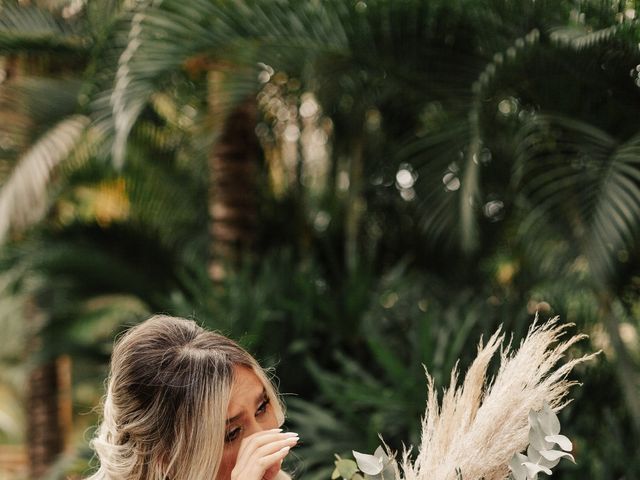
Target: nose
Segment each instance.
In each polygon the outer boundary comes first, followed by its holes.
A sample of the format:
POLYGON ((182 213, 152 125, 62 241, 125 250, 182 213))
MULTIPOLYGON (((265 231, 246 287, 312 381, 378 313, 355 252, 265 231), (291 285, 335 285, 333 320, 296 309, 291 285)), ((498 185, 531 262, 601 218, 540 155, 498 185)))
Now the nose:
POLYGON ((275 429, 281 426, 281 423, 273 412, 270 410, 260 415, 254 416, 248 419, 244 427, 244 436, 248 436, 262 431, 275 429))
POLYGON ((252 419, 248 421, 245 425, 245 432, 246 432, 245 436, 249 436, 255 433, 257 433, 274 427, 268 426, 259 422, 256 418, 252 418, 252 419))

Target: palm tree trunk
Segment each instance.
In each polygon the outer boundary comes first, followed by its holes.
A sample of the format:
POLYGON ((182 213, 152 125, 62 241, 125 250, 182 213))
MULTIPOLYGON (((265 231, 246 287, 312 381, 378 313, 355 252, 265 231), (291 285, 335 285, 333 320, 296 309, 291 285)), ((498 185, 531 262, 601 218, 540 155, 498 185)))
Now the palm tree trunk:
POLYGON ((41 333, 42 326, 45 321, 45 314, 38 306, 35 300, 31 299, 25 306, 24 312, 30 335, 29 353, 34 360, 31 370, 28 376, 26 390, 27 428, 27 442, 26 449, 29 478, 34 479, 43 478, 69 443, 72 431, 73 420, 72 381, 71 376, 72 366, 71 357, 67 355, 41 361, 36 358, 42 349, 44 339, 41 333))
MULTIPOLYGON (((255 242, 257 211, 257 186, 258 160, 260 156, 260 147, 255 132, 257 110, 256 101, 252 98, 242 104, 227 116, 221 128, 221 133, 211 153, 209 160, 210 189, 209 194, 210 235, 211 242, 210 253, 209 276, 217 283, 225 277, 227 267, 238 262, 244 252, 251 250, 255 242)), ((216 82, 211 80, 212 88, 216 88, 216 82)), ((214 111, 213 116, 221 114, 214 111)))
POLYGON ((49 469, 63 449, 63 439, 59 422, 58 387, 58 373, 56 361, 50 361, 44 364, 36 366, 31 372, 28 382, 27 407, 28 411, 27 438, 27 451, 29 462, 29 475, 31 479, 41 478, 49 469))

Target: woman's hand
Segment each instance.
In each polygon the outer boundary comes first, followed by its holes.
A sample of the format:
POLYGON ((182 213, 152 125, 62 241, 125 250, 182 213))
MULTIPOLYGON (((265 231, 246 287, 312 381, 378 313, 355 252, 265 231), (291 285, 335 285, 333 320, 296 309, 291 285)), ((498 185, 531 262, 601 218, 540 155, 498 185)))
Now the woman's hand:
POLYGON ((239 449, 235 465, 231 473, 231 480, 272 480, 278 473, 283 460, 289 452, 290 448, 298 443, 298 434, 290 432, 282 433, 279 429, 258 432, 243 439, 239 449))

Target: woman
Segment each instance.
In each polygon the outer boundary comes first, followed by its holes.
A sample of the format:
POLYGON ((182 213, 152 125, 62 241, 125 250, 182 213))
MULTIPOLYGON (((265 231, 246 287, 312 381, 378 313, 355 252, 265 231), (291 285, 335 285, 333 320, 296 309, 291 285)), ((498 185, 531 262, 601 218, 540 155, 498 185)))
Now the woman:
POLYGON ((254 358, 233 341, 221 335, 204 330, 193 321, 165 316, 155 316, 129 330, 116 344, 113 353, 102 422, 92 443, 100 462, 99 470, 88 480, 281 480, 290 478, 279 470, 283 460, 298 440, 297 434, 281 432, 284 415, 276 390, 254 358))

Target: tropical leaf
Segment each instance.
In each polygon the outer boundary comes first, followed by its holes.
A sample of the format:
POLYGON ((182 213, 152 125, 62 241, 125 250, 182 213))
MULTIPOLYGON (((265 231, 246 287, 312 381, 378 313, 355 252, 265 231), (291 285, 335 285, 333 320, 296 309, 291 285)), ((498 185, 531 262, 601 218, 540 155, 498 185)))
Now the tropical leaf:
POLYGON ((460 175, 470 135, 468 121, 458 118, 450 119, 443 113, 432 115, 426 121, 430 123, 433 121, 438 123, 437 130, 416 139, 399 152, 399 159, 407 162, 415 168, 418 174, 415 186, 421 214, 420 222, 423 230, 429 234, 428 238, 434 242, 456 244, 459 223, 456 216, 451 215, 451 210, 458 210, 461 184, 460 175))
POLYGON ((324 51, 334 49, 340 22, 329 23, 336 18, 317 4, 306 2, 298 3, 295 11, 276 2, 252 2, 248 5, 231 2, 223 3, 200 1, 192 2, 187 6, 179 2, 167 1, 143 10, 134 15, 126 48, 120 57, 115 87, 111 100, 115 122, 114 161, 118 164, 122 163, 126 139, 134 123, 151 95, 168 76, 176 72, 188 70, 195 74, 193 60, 202 58, 205 71, 231 57, 236 64, 249 66, 258 75, 257 62, 269 63, 273 60, 284 58, 299 58, 301 50, 308 56, 315 50, 324 51), (288 48, 282 50, 284 43, 288 48))
POLYGON ((0 8, 0 53, 35 52, 50 55, 54 52, 62 53, 66 52, 81 53, 86 51, 89 45, 86 38, 69 22, 47 10, 32 6, 20 6, 13 2, 5 2, 0 8))
MULTIPOLYGON (((25 142, 31 144, 49 128, 62 119, 77 113, 79 96, 82 88, 82 82, 74 78, 64 78, 27 76, 18 78, 3 85, 0 91, 0 114, 5 121, 0 127, 0 133, 15 139, 11 142, 20 145, 25 142)), ((19 148, 16 153, 23 153, 19 148)))
POLYGON ((286 471, 297 476, 299 472, 311 480, 322 480, 330 478, 333 467, 330 462, 336 452, 350 453, 351 449, 361 441, 361 432, 352 430, 330 410, 317 405, 313 402, 294 397, 287 400, 288 409, 287 416, 296 430, 302 432, 303 438, 308 438, 310 443, 301 448, 300 456, 294 451, 295 456, 290 462, 286 471))
POLYGON ((600 194, 595 202, 591 226, 593 234, 588 237, 586 249, 592 262, 594 274, 601 280, 611 281, 619 269, 617 266, 620 261, 626 262, 629 256, 637 247, 640 234, 640 134, 619 146, 611 156, 608 169, 600 187, 600 194))
POLYGON ((579 121, 557 116, 538 116, 525 127, 518 157, 519 179, 530 208, 521 227, 521 235, 541 237, 544 229, 556 223, 559 215, 566 219, 564 225, 569 228, 568 234, 582 246, 577 253, 586 253, 593 278, 599 282, 609 282, 617 270, 621 251, 632 252, 636 248, 640 231, 640 137, 636 136, 621 143, 597 127, 579 121))
POLYGON ((53 172, 60 163, 66 159, 79 144, 87 130, 89 119, 81 115, 74 115, 61 121, 34 144, 16 167, 8 180, 4 183, 0 192, 0 241, 5 239, 11 227, 18 228, 24 228, 42 218, 48 204, 47 188, 53 172))
POLYGON ((425 231, 447 244, 452 236, 468 254, 478 248, 480 235, 478 221, 482 183, 480 162, 485 134, 481 107, 490 90, 492 81, 507 60, 520 62, 518 52, 537 44, 539 38, 567 20, 568 4, 556 9, 549 9, 544 2, 437 2, 405 2, 401 4, 378 1, 348 5, 343 2, 264 2, 256 0, 246 3, 197 1, 186 6, 170 0, 140 10, 134 17, 124 53, 120 56, 116 84, 110 103, 114 120, 114 161, 120 166, 124 159, 124 149, 131 129, 155 91, 175 73, 192 75, 216 69, 225 71, 225 88, 217 92, 234 104, 257 92, 259 65, 267 66, 271 72, 284 72, 302 78, 304 86, 316 92, 323 109, 337 124, 335 145, 340 148, 342 141, 338 136, 351 137, 359 135, 367 111, 378 109, 384 121, 400 116, 415 121, 421 106, 440 102, 448 114, 452 108, 457 128, 466 124, 466 139, 451 134, 448 146, 440 133, 417 139, 418 149, 441 143, 446 156, 434 159, 442 173, 433 181, 424 182, 425 174, 415 188, 426 186, 418 194, 425 231), (431 188, 446 177, 456 188, 454 194, 446 188, 431 188), (447 172, 447 166, 457 163, 457 172, 447 172), (469 52, 468 43, 478 44, 478 50, 469 52))

